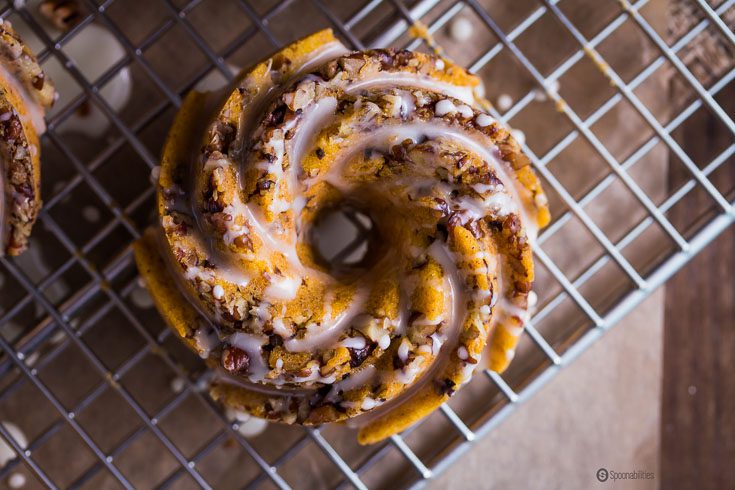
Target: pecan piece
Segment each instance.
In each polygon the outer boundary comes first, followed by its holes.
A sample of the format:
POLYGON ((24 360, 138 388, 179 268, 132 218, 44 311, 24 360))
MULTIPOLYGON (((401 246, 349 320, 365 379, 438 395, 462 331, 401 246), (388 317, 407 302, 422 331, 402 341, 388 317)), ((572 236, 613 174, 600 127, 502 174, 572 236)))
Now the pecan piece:
POLYGON ((512 236, 518 233, 520 229, 520 221, 517 215, 511 213, 503 222, 503 228, 507 230, 512 236))
POLYGON ((233 374, 241 374, 247 372, 249 368, 250 362, 249 355, 243 350, 233 346, 224 349, 222 357, 222 365, 227 371, 233 374))
POLYGON ((456 384, 452 380, 444 378, 446 379, 440 381, 436 380, 434 381, 436 389, 438 390, 439 394, 444 395, 452 396, 456 390, 456 384))
POLYGON ((361 365, 364 361, 370 354, 374 348, 374 345, 368 344, 366 343, 365 347, 360 349, 352 348, 348 348, 350 356, 350 367, 355 368, 361 365))

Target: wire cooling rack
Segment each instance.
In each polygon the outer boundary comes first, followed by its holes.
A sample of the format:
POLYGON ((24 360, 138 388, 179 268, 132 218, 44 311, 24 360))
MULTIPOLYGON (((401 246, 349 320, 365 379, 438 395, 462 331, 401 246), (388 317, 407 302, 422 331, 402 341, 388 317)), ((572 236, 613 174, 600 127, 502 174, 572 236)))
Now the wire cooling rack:
POLYGON ((64 33, 51 31, 29 2, 9 2, 0 15, 29 35, 43 65, 55 66, 70 87, 48 118, 48 131, 43 139, 45 204, 29 251, 19 259, 0 257, 0 420, 0 434, 17 456, 0 469, 0 482, 15 472, 25 474, 31 486, 66 487, 370 488, 420 486, 457 460, 475 441, 486 434, 733 222, 732 184, 721 171, 733 164, 734 138, 706 145, 710 153, 688 150, 687 122, 703 118, 735 135, 732 100, 719 97, 735 76, 731 61, 735 39, 724 20, 733 18, 733 1, 691 0, 693 14, 674 37, 660 21, 670 2, 571 0, 364 1, 126 0, 83 1, 80 22, 64 33), (168 127, 186 92, 203 80, 232 79, 233 71, 298 37, 328 25, 351 47, 396 46, 427 50, 427 40, 483 78, 496 117, 524 131, 518 134, 549 194, 554 220, 539 238, 536 249, 538 305, 509 371, 502 376, 485 370, 430 418, 379 446, 360 448, 350 429, 332 426, 314 429, 272 425, 260 436, 248 437, 206 396, 204 367, 168 333, 137 278, 130 245, 152 219, 153 191, 149 178, 168 127), (118 40, 124 54, 92 77, 69 53, 75 38, 92 25, 102 26, 118 40), (95 109, 109 127, 93 138, 68 129, 67 123, 95 109), (117 109, 105 88, 124 72, 132 81, 132 99, 117 109), (705 36, 716 39, 727 63, 695 55, 705 36), (417 20, 427 27, 426 36, 414 38, 410 28, 417 20), (472 27, 472 39, 451 30, 472 27))

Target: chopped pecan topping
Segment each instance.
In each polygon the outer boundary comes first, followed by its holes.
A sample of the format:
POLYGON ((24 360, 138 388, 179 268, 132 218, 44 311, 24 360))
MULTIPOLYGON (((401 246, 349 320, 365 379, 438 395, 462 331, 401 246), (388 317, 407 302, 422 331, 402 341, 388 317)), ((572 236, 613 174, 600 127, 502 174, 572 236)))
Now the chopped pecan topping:
POLYGON ((360 366, 364 361, 371 353, 375 346, 374 344, 367 343, 362 349, 348 348, 350 356, 350 366, 353 368, 360 366))
POLYGON ((222 365, 227 371, 233 374, 240 374, 245 373, 248 371, 250 364, 250 359, 248 355, 244 350, 232 346, 224 349, 222 356, 222 365))
POLYGON ((269 113, 264 122, 266 126, 273 126, 281 124, 284 120, 285 115, 288 109, 285 103, 277 106, 273 111, 269 113))
POLYGON ((218 213, 223 211, 224 209, 224 205, 218 202, 218 201, 214 199, 210 199, 206 201, 206 203, 205 208, 206 212, 213 213, 218 213))
POLYGON ((275 182, 272 180, 265 179, 267 180, 262 180, 258 181, 257 185, 257 189, 262 192, 266 191, 270 189, 274 186, 275 186, 275 182))
POLYGON ((393 368, 397 370, 403 369, 404 366, 405 368, 406 362, 400 358, 400 357, 396 352, 393 357, 393 368))
POLYGON ((448 216, 450 212, 449 209, 447 202, 444 199, 440 198, 434 198, 434 200, 437 204, 438 205, 436 209, 438 209, 442 215, 443 216, 448 216))
POLYGON ((517 215, 511 214, 506 217, 502 224, 503 228, 508 231, 512 236, 518 233, 520 229, 520 221, 517 215))
POLYGON ((45 83, 45 77, 44 73, 40 73, 32 79, 32 85, 35 89, 40 90, 42 90, 45 83))
POLYGON ((456 389, 456 385, 451 379, 445 379, 440 381, 438 380, 435 381, 435 386, 440 394, 445 395, 452 396, 456 389))
POLYGON ((22 126, 19 119, 11 113, 11 117, 7 120, 2 122, 0 126, 4 135, 5 139, 12 140, 17 140, 21 136, 22 132, 22 126))

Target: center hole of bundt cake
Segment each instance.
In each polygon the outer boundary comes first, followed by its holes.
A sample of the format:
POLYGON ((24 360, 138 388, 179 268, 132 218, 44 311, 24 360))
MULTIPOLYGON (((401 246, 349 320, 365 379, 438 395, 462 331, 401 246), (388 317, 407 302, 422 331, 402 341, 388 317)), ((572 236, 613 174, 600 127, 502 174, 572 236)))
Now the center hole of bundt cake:
POLYGON ((338 207, 334 207, 321 211, 310 230, 309 239, 318 261, 334 275, 340 277, 352 276, 363 272, 373 264, 379 256, 378 252, 380 240, 379 234, 374 222, 368 213, 351 204, 344 204, 338 207))

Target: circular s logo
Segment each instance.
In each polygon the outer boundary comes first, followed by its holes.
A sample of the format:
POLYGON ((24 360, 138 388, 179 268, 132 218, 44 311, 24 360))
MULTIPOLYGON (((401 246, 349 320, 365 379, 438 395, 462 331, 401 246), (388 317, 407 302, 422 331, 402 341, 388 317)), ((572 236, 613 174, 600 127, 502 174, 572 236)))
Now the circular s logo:
POLYGON ((603 482, 607 481, 609 477, 609 473, 607 469, 603 468, 597 469, 596 476, 599 482, 603 482))

